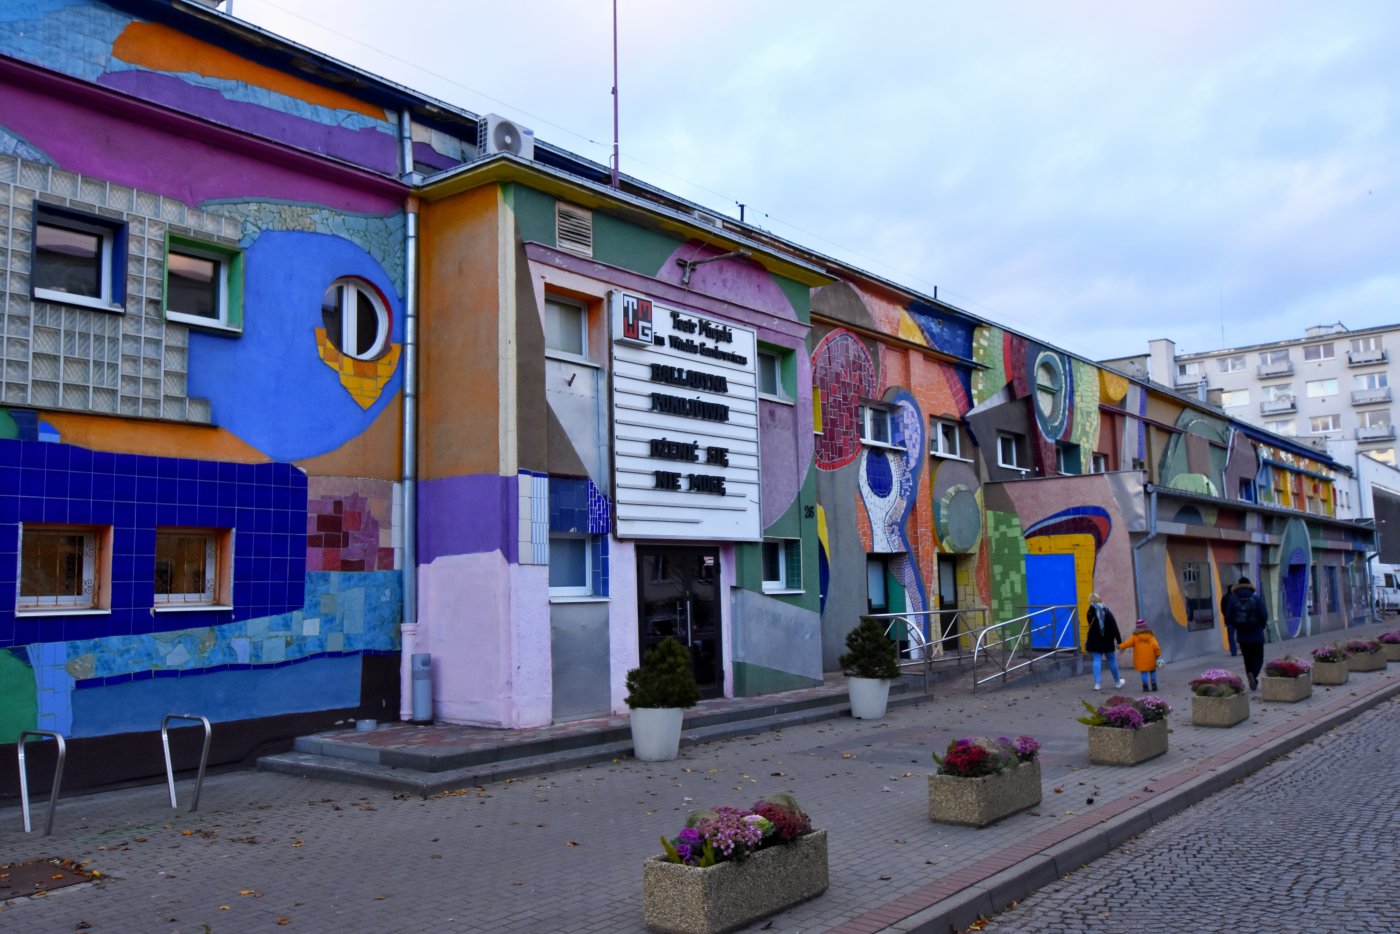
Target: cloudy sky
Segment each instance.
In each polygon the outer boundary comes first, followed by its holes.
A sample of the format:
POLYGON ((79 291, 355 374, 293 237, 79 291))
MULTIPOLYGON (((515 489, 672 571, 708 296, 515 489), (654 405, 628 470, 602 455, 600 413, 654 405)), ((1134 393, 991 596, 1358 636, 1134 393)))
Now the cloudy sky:
MULTIPOLYGON (((618 0, 622 171, 723 213, 739 215, 783 237, 923 292, 1093 359, 1144 352, 1149 338, 1171 337, 1183 353, 1301 336, 1308 325, 1341 322, 1352 329, 1400 322, 1400 5, 1391 1, 993 0, 974 4, 949 0, 618 0)), ((606 163, 612 144, 612 0, 232 0, 236 16, 467 110, 508 115, 555 144, 606 163)))

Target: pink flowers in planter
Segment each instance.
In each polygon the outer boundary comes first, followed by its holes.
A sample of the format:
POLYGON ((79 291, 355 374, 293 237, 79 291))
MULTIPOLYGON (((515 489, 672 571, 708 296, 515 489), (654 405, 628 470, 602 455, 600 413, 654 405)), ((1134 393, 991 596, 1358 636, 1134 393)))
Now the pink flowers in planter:
POLYGON ((1194 695, 1210 697, 1227 697, 1243 693, 1244 687, 1242 680, 1227 670, 1216 668, 1204 671, 1199 677, 1191 681, 1189 685, 1194 695))
POLYGON ((812 830, 810 819, 790 794, 778 794, 761 800, 748 810, 724 806, 693 812, 688 818, 685 826, 675 838, 661 840, 668 862, 704 867, 728 860, 741 860, 753 852, 766 847, 790 842, 812 830))
POLYGON ((1173 708, 1163 699, 1152 694, 1138 699, 1125 696, 1116 695, 1107 699, 1103 706, 1095 707, 1085 700, 1084 704, 1090 713, 1077 719, 1088 726, 1104 726, 1136 730, 1149 723, 1165 719, 1173 708))
POLYGON ((936 752, 932 756, 939 766, 939 773, 961 777, 979 777, 996 774, 1015 767, 1023 762, 1032 762, 1036 760, 1040 745, 1033 737, 1022 735, 1013 740, 1003 736, 995 740, 988 737, 964 738, 950 742, 941 759, 936 752))
POLYGON ((1305 661, 1295 660, 1290 657, 1271 661, 1264 666, 1264 674, 1269 677, 1298 678, 1308 674, 1311 670, 1311 665, 1305 661))

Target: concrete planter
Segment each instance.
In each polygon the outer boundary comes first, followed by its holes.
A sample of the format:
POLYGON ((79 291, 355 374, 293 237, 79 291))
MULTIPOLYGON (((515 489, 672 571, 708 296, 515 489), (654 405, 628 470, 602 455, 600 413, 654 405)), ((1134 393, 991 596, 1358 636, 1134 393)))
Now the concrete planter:
POLYGON ((1382 654, 1384 654, 1388 663, 1400 663, 1400 643, 1386 643, 1382 643, 1382 654))
POLYGON ((1387 659, 1384 650, 1377 652, 1365 652, 1347 655, 1346 668, 1351 672, 1367 672, 1383 670, 1387 667, 1387 659))
POLYGON ((1349 676, 1349 669, 1346 662, 1330 662, 1314 661, 1312 668, 1312 683, 1321 686, 1333 686, 1345 684, 1349 676))
POLYGON ((669 761, 677 758, 684 713, 683 708, 632 708, 630 715, 630 722, 635 758, 642 761, 669 761))
POLYGON ((1309 675, 1305 674, 1297 678, 1264 676, 1260 678, 1261 690, 1261 699, 1266 702, 1280 702, 1289 703, 1304 700, 1312 695, 1312 681, 1309 675))
POLYGON ((1194 725, 1206 727, 1230 727, 1248 719, 1250 714, 1248 694, 1240 693, 1229 696, 1219 697, 1192 695, 1192 721, 1194 725))
POLYGON ((883 718, 886 713, 891 680, 877 679, 851 676, 847 678, 847 684, 853 718, 878 720, 883 718))
POLYGON ((1104 726, 1088 726, 1090 759, 1094 764, 1117 765, 1134 765, 1166 753, 1168 746, 1168 728, 1165 719, 1146 724, 1138 730, 1104 726))
POLYGON ((1016 768, 992 775, 972 778, 936 773, 929 774, 928 814, 931 820, 944 823, 980 827, 988 825, 1012 814, 1039 804, 1042 800, 1041 771, 1039 761, 1019 763, 1016 768))
POLYGON ((716 934, 738 928, 823 893, 828 887, 827 832, 819 830, 795 839, 792 843, 759 850, 743 861, 728 861, 704 868, 668 862, 664 857, 653 857, 644 862, 643 887, 645 922, 649 930, 674 934, 716 934))

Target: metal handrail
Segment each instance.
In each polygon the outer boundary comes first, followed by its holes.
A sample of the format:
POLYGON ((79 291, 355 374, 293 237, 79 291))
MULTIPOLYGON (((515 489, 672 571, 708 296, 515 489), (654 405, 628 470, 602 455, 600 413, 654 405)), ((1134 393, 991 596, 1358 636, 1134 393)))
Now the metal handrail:
MULTIPOLYGON (((962 658, 963 654, 960 643, 958 653, 950 654, 946 649, 944 636, 930 636, 927 631, 932 618, 952 616, 952 623, 960 623, 962 615, 985 615, 987 609, 980 607, 919 611, 908 611, 900 613, 866 614, 860 618, 887 622, 884 630, 886 635, 899 641, 908 641, 907 656, 901 659, 901 667, 911 661, 920 661, 926 694, 933 663, 936 659, 962 658), (897 638, 893 631, 897 622, 904 625, 904 635, 897 638)), ((942 632, 945 627, 940 624, 938 631, 942 632)))
POLYGON ((190 812, 197 810, 201 790, 210 749, 212 729, 208 719, 200 715, 178 714, 169 714, 163 718, 161 726, 161 739, 163 747, 169 794, 170 806, 175 809, 177 805, 172 759, 169 742, 169 725, 172 720, 180 720, 202 723, 204 730, 203 745, 190 812))
POLYGON ((1024 642, 1028 647, 1034 640, 1034 634, 1048 629, 1053 635, 1058 618, 1057 611, 1066 611, 1073 622, 1077 617, 1077 607, 1073 605, 1053 605, 1033 608, 1030 613, 986 627, 980 631, 973 649, 973 687, 974 693, 980 685, 999 678, 1004 682, 1012 672, 1033 666, 1037 662, 1071 649, 1078 653, 1079 628, 1076 624, 1068 627, 1074 637, 1074 646, 1056 646, 1019 662, 1014 661, 1024 642), (976 677, 979 659, 992 654, 990 650, 1010 643, 1013 647, 997 660, 999 671, 982 678, 976 677), (1016 637, 1002 638, 1004 631, 1014 626, 1019 626, 1016 637), (996 635, 995 642, 987 640, 990 635, 996 635), (1043 622, 1036 624, 1035 619, 1043 616, 1043 622))
POLYGON ((31 832, 31 826, 25 748, 26 743, 32 738, 53 738, 57 743, 57 760, 53 780, 49 806, 45 824, 45 835, 51 835, 56 805, 60 789, 66 754, 66 744, 62 735, 54 731, 36 730, 22 730, 19 735, 17 751, 20 788, 23 832, 31 832))

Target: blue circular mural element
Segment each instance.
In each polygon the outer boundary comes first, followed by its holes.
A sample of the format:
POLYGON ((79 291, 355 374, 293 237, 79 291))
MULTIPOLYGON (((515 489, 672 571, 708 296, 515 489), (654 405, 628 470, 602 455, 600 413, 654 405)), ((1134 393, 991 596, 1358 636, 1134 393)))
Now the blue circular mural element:
POLYGON ((883 498, 888 496, 893 489, 894 482, 893 471, 886 452, 872 452, 865 458, 866 480, 871 491, 877 496, 883 498))
POLYGON ((981 535, 981 513, 975 491, 960 485, 950 491, 943 499, 941 520, 939 530, 944 541, 956 552, 969 552, 977 545, 981 535))
POLYGON ((1063 437, 1067 426, 1071 385, 1065 360, 1058 354, 1044 349, 1030 361, 1029 374, 1034 411, 1040 428, 1046 438, 1054 440, 1063 437))

